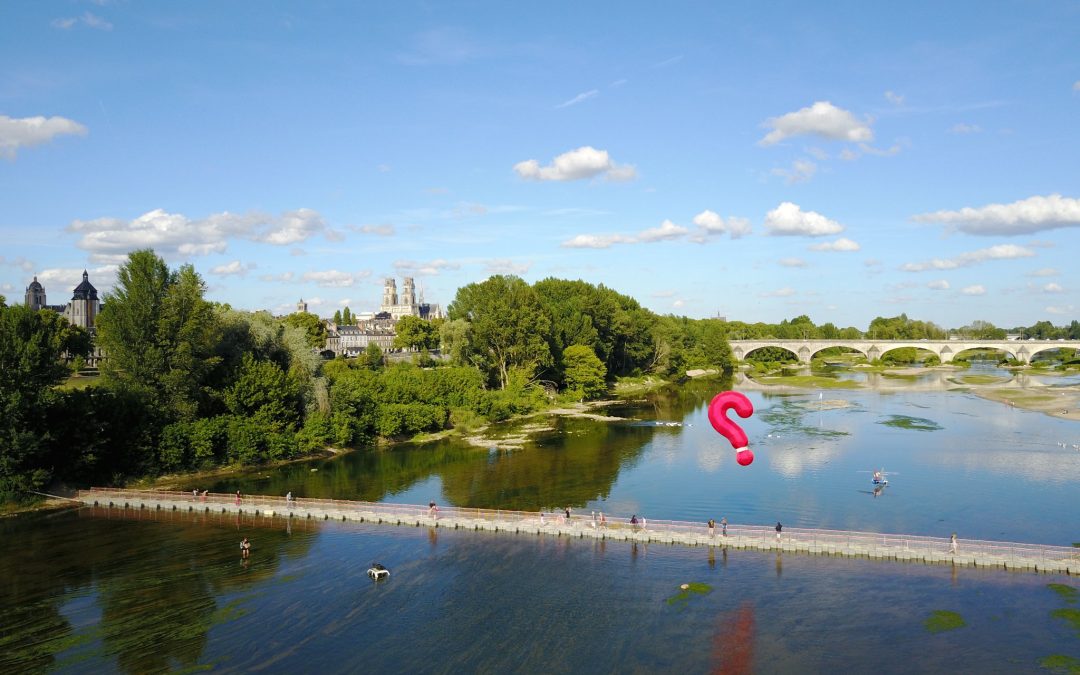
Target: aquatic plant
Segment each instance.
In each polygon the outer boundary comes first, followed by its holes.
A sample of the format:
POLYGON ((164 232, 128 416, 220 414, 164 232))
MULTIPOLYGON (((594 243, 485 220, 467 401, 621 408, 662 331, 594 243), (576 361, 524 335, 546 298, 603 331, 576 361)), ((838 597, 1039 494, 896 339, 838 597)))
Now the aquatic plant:
POLYGON ((1052 583, 1047 585, 1048 588, 1063 598, 1066 602, 1071 604, 1076 602, 1077 598, 1080 593, 1076 587, 1064 584, 1052 583))
POLYGON ((909 430, 926 431, 938 431, 944 428, 934 421, 924 418, 895 414, 886 419, 877 423, 887 426, 909 430))
POLYGON ((1068 673, 1072 675, 1080 674, 1080 659, 1070 656, 1062 654, 1054 654, 1043 658, 1039 662, 1040 666, 1051 671, 1061 673, 1068 673))
POLYGON ((708 584, 697 582, 680 585, 680 592, 668 598, 665 602, 669 605, 679 605, 684 606, 692 595, 706 595, 712 592, 713 588, 708 584))
POLYGON ((935 610, 924 622, 926 629, 931 633, 939 633, 963 627, 967 624, 959 613, 946 610, 935 610))
POLYGON ((1078 637, 1080 637, 1080 609, 1072 608, 1063 608, 1051 611, 1051 616, 1055 618, 1061 618, 1071 625, 1074 629, 1078 631, 1078 637))

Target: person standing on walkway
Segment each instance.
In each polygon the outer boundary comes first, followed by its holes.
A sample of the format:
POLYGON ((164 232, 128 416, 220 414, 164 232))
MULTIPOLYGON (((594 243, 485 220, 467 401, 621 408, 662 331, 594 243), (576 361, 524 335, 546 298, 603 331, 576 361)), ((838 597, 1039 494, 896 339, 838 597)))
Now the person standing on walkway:
POLYGON ((541 509, 539 513, 539 517, 540 525, 542 526, 545 524, 544 513, 542 509, 541 509))
POLYGON ((715 533, 715 520, 710 518, 710 519, 707 523, 709 537, 713 537, 715 533))
POLYGON ((240 547, 242 558, 245 559, 249 557, 251 545, 247 537, 244 537, 240 543, 240 547))
POLYGON ((236 498, 235 496, 237 506, 240 506, 242 500, 241 491, 238 489, 236 492, 236 498))
POLYGON ((286 496, 287 507, 292 509, 293 505, 293 496, 291 492, 292 491, 289 491, 286 496))
POLYGON ((430 518, 437 521, 438 515, 438 507, 434 501, 429 501, 429 509, 428 513, 430 518))
POLYGON ((950 538, 950 553, 954 555, 958 553, 958 544, 957 533, 953 532, 950 538))
POLYGON ((606 519, 602 511, 600 511, 599 514, 599 523, 601 527, 606 527, 606 519))
POLYGON ((778 520, 775 527, 776 535, 776 541, 779 542, 781 541, 782 524, 778 520))
POLYGON ((566 524, 570 525, 571 514, 571 510, 569 506, 566 506, 564 510, 565 514, 566 524))
POLYGON ((725 537, 727 536, 727 530, 728 522, 726 517, 722 517, 721 522, 722 536, 725 537))
POLYGON ((597 519, 596 512, 592 510, 591 515, 592 526, 595 530, 597 527, 597 519))

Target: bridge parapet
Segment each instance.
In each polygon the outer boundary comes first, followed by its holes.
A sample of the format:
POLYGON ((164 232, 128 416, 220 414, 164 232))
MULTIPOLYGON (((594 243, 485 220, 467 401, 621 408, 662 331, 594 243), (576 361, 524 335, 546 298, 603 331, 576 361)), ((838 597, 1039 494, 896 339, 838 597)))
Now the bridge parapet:
POLYGON ((870 360, 877 360, 889 351, 901 348, 913 348, 927 350, 937 355, 943 364, 951 362, 958 353, 973 349, 992 349, 1004 352, 1022 363, 1029 363, 1039 352, 1063 348, 1080 349, 1080 340, 1039 340, 1011 341, 989 340, 805 340, 759 339, 755 340, 729 340, 733 353, 738 360, 743 360, 753 351, 766 347, 778 347, 791 352, 797 357, 800 363, 809 364, 815 354, 827 348, 844 347, 862 354, 870 360))

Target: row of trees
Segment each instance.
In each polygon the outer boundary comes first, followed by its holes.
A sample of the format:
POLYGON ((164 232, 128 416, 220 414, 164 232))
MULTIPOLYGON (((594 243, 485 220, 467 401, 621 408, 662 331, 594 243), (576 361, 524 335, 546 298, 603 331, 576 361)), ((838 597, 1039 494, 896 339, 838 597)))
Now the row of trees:
POLYGON ((396 347, 419 350, 416 362, 386 366, 377 346, 357 359, 324 361, 319 354, 325 342, 325 326, 315 315, 298 312, 278 320, 265 312, 245 312, 205 300, 205 283, 189 264, 173 270, 151 250, 134 251, 122 268, 96 322, 96 340, 106 355, 99 384, 82 389, 59 388, 69 374, 60 357, 86 355, 90 347, 87 333, 72 328, 56 313, 0 305, 0 497, 12 500, 55 481, 120 483, 127 477, 291 458, 332 444, 350 446, 507 418, 546 406, 553 392, 580 400, 604 395, 610 378, 625 374, 675 374, 690 366, 732 367, 722 322, 655 315, 627 296, 583 282, 548 279, 531 286, 517 277, 497 277, 461 288, 450 308, 450 320, 430 323, 410 316, 399 321, 396 347), (436 365, 423 352, 441 347, 451 358, 436 365))

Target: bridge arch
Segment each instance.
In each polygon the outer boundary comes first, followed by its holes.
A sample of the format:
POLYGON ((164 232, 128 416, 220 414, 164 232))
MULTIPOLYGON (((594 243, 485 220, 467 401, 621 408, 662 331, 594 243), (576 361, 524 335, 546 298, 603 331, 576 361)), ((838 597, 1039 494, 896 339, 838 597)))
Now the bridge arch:
POLYGON ((838 343, 839 344, 823 345, 814 345, 810 354, 810 358, 811 360, 816 357, 819 353, 828 349, 839 348, 847 350, 851 352, 857 353, 866 358, 869 358, 866 351, 850 344, 846 344, 838 343))
POLYGON ((796 351, 798 348, 793 348, 786 345, 765 344, 761 344, 746 350, 742 357, 737 353, 734 355, 740 360, 751 360, 751 355, 766 349, 772 349, 779 350, 791 355, 796 361, 803 362, 801 351, 808 351, 806 347, 803 347, 802 350, 796 351))
POLYGON ((950 360, 956 359, 966 352, 977 350, 990 350, 1002 353, 1008 358, 1022 360, 1026 362, 1030 360, 1029 358, 1022 358, 1019 354, 1019 350, 1011 350, 1006 348, 1002 345, 964 345, 962 349, 957 350, 950 360))

